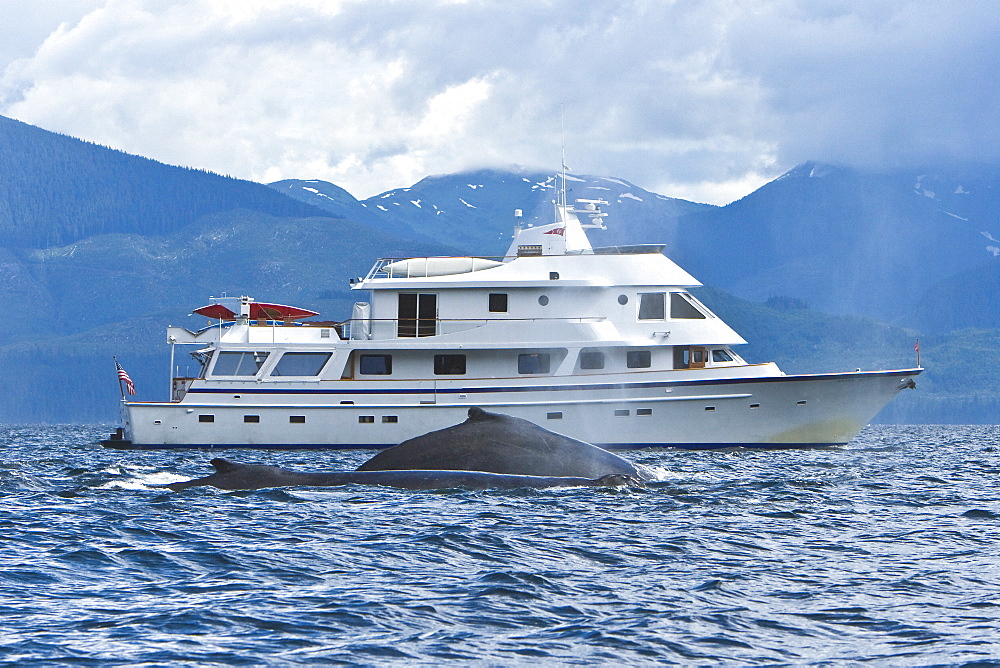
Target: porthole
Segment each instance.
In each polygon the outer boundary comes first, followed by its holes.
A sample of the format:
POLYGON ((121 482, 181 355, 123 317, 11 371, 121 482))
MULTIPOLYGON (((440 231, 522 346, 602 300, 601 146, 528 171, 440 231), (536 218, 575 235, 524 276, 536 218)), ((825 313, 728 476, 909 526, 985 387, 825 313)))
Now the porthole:
POLYGON ((620 305, 625 305, 627 304, 629 300, 627 295, 622 294, 618 296, 617 300, 620 305))
POLYGON ((546 306, 549 302, 549 298, 545 295, 543 295, 538 298, 538 304, 542 306, 546 306))

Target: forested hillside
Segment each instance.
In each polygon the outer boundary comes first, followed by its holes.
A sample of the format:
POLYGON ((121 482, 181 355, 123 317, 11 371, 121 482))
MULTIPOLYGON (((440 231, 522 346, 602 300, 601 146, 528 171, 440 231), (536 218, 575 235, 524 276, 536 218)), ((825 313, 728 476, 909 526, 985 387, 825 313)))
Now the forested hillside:
POLYGON ((67 244, 96 235, 116 233, 163 235, 178 231, 204 215, 237 209, 247 209, 275 216, 337 216, 283 196, 262 185, 187 168, 175 167, 50 132, 0 116, 0 249, 43 249, 67 244))

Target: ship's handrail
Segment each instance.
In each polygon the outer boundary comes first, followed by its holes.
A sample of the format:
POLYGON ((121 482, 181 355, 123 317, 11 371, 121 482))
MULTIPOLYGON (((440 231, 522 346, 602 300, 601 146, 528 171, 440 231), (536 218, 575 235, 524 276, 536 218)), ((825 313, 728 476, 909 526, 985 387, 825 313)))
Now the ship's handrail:
POLYGON ((532 323, 541 322, 547 324, 582 324, 602 322, 609 319, 604 316, 585 316, 581 317, 540 317, 518 318, 431 318, 415 320, 406 319, 415 323, 414 328, 418 327, 418 323, 435 323, 435 334, 416 337, 398 336, 398 328, 399 318, 348 319, 340 323, 342 337, 347 340, 351 339, 352 326, 355 321, 367 323, 372 333, 376 331, 376 324, 382 325, 379 330, 390 329, 393 333, 392 337, 379 336, 376 340, 390 340, 400 338, 423 338, 436 335, 457 333, 486 326, 492 323, 532 323), (446 324, 443 328, 440 323, 446 324), (386 327, 387 323, 392 327, 386 327))

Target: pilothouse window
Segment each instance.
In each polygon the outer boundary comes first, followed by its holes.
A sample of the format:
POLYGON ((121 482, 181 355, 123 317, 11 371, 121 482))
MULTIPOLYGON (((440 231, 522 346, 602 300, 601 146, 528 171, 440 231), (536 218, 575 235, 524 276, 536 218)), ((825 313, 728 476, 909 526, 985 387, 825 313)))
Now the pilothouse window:
POLYGON ((692 299, 688 295, 681 293, 671 293, 671 318, 676 319, 703 319, 707 316, 694 304, 692 299))
POLYGON ((255 376, 270 354, 266 352, 219 352, 212 374, 219 376, 255 376))
POLYGON ((665 317, 665 293, 639 293, 640 301, 638 315, 638 320, 663 320, 665 317))

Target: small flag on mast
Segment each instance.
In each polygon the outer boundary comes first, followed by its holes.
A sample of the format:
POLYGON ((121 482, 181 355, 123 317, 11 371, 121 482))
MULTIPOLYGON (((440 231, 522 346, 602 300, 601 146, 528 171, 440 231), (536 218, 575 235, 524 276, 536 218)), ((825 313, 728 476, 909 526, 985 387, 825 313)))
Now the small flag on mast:
POLYGON ((119 381, 124 384, 126 392, 130 395, 136 395, 134 384, 129 376, 119 363, 115 360, 116 367, 119 381))

